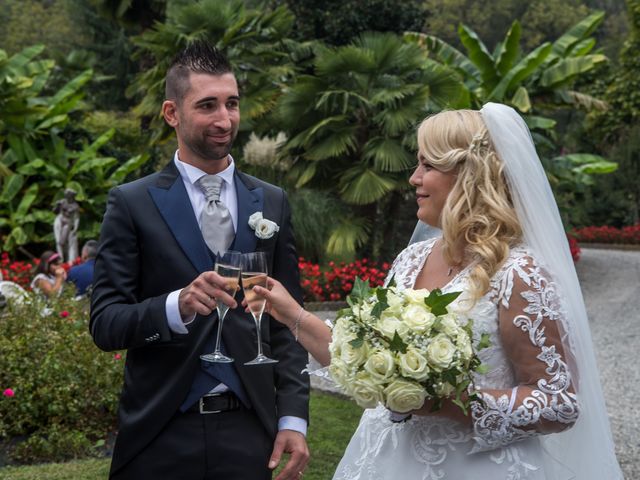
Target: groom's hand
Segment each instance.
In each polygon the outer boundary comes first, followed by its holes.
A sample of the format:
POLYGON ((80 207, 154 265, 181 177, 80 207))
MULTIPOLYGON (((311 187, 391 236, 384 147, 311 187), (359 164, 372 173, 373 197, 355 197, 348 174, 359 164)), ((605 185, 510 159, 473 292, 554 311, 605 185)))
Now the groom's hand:
POLYGON ((226 283, 224 279, 214 271, 208 271, 201 274, 190 284, 181 290, 178 301, 179 310, 182 318, 191 318, 198 314, 206 316, 210 314, 216 307, 216 298, 228 305, 232 309, 237 307, 236 301, 228 294, 224 290, 226 283))
POLYGON ((283 453, 290 453, 290 459, 275 480, 298 480, 301 478, 309 459, 309 452, 304 435, 299 432, 285 429, 278 432, 274 445, 274 448, 269 463, 269 468, 273 470, 278 466, 283 453))

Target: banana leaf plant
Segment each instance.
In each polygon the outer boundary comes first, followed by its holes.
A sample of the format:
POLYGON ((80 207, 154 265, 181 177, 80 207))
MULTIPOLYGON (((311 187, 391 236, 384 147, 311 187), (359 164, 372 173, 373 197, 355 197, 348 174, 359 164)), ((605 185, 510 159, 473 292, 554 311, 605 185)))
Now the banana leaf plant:
POLYGON ((68 146, 63 133, 72 116, 83 107, 84 86, 92 79, 93 71, 85 70, 51 95, 45 95, 48 80, 55 65, 52 61, 35 59, 43 50, 43 46, 32 46, 10 57, 0 49, 0 232, 3 249, 12 253, 20 245, 52 241, 53 205, 67 187, 74 189, 87 217, 82 236, 96 236, 106 201, 108 189, 120 183, 128 174, 142 166, 149 158, 145 155, 136 156, 121 164, 115 158, 103 156, 99 153, 116 132, 111 129, 89 144, 68 146))
POLYGON ((591 176, 610 173, 616 169, 616 164, 596 155, 577 153, 569 155, 555 155, 559 148, 555 129, 557 122, 548 116, 558 109, 605 110, 607 103, 575 88, 576 80, 590 74, 607 59, 604 55, 593 51, 597 41, 591 36, 604 19, 604 12, 596 12, 583 19, 553 42, 546 42, 529 52, 522 52, 520 47, 521 27, 518 21, 514 21, 504 38, 491 52, 474 31, 467 26, 459 25, 458 34, 466 54, 436 37, 420 33, 408 32, 404 36, 407 42, 418 45, 435 61, 454 69, 464 86, 469 108, 480 109, 486 102, 498 102, 512 106, 520 112, 530 128, 550 180, 556 191, 579 188, 592 182, 591 176))

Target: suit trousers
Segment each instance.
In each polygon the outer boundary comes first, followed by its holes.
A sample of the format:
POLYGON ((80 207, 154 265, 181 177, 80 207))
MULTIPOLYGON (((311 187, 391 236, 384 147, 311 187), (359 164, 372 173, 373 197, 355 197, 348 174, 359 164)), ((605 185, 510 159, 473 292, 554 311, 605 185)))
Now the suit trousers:
POLYGON ((274 439, 270 437, 253 411, 242 406, 238 410, 211 414, 202 414, 191 411, 177 413, 158 436, 139 454, 121 469, 109 477, 114 480, 260 480, 272 479, 271 471, 267 466, 273 447, 274 439))

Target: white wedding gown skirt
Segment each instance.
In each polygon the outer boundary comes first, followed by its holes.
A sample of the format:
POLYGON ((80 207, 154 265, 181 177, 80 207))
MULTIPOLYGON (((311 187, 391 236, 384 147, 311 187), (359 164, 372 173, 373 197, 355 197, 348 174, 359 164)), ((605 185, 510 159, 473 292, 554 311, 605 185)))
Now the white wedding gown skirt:
POLYGON ((541 450, 539 438, 534 437, 488 452, 470 453, 474 446, 471 428, 450 420, 441 418, 413 416, 404 423, 394 423, 389 420, 389 412, 383 406, 365 411, 358 427, 334 475, 334 480, 438 480, 442 479, 461 480, 492 480, 515 479, 542 480, 547 478, 541 466, 541 450))

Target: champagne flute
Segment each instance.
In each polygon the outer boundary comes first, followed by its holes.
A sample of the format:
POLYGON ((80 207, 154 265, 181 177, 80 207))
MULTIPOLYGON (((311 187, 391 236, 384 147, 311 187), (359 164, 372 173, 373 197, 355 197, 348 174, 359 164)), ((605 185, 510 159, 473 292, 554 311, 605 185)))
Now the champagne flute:
POLYGON ((261 319, 266 303, 266 299, 257 295, 252 288, 257 285, 267 288, 267 262, 265 252, 254 252, 242 254, 242 282, 245 298, 256 325, 258 353, 255 359, 245 363, 245 365, 255 365, 277 363, 279 360, 272 359, 264 355, 262 351, 261 332, 261 319))
MULTIPOLYGON (((234 251, 225 251, 218 255, 215 267, 215 272, 219 274, 224 280, 224 285, 223 290, 231 296, 234 296, 239 287, 240 271, 242 253, 234 251)), ((223 354, 220 347, 221 339, 221 335, 224 319, 230 307, 216 297, 216 308, 218 315, 218 322, 215 348, 214 352, 199 356, 203 360, 216 363, 232 363, 234 359, 223 354)))

